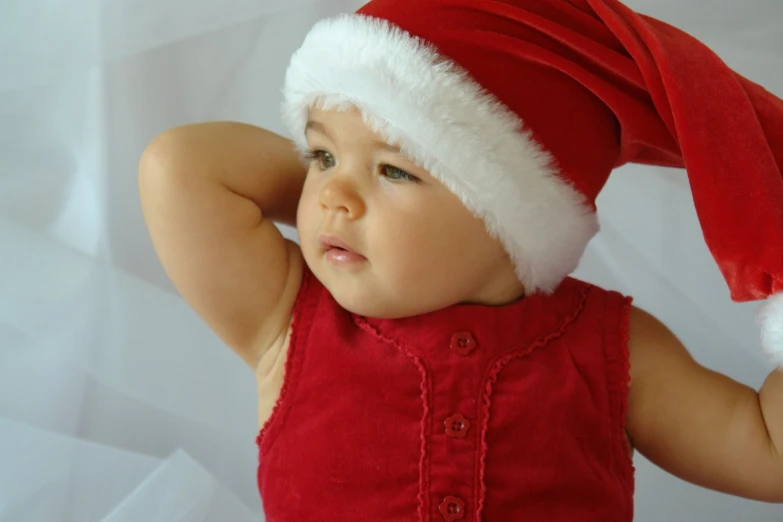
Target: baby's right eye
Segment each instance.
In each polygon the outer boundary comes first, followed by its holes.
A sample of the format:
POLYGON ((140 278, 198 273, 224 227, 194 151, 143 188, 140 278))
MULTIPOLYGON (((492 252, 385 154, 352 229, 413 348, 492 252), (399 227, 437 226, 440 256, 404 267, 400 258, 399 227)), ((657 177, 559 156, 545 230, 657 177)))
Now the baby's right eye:
POLYGON ((305 158, 312 163, 313 162, 317 162, 318 167, 322 170, 326 170, 331 168, 335 166, 335 162, 334 158, 331 153, 321 150, 314 151, 309 151, 305 154, 305 158))

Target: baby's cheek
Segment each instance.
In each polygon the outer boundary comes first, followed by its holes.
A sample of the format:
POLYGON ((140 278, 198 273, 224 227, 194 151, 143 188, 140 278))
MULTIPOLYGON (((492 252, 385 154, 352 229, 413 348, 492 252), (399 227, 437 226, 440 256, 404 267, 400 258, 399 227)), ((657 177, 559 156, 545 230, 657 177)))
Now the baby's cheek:
POLYGON ((317 221, 319 209, 319 203, 318 198, 312 187, 308 187, 308 183, 306 183, 297 206, 297 228, 306 231, 312 231, 317 225, 317 221))

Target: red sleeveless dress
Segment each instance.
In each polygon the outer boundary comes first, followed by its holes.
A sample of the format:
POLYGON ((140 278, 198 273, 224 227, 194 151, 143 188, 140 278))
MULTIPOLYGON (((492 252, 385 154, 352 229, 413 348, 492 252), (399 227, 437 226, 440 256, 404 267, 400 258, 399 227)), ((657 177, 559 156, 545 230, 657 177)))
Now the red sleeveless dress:
POLYGON ((507 306, 458 305, 412 318, 381 320, 357 316, 341 308, 307 267, 297 300, 282 392, 273 412, 257 439, 260 452, 258 484, 268 522, 350 521, 417 522, 464 521, 631 522, 633 517, 634 470, 624 435, 629 373, 627 345, 630 299, 569 277, 552 295, 535 294, 507 306))

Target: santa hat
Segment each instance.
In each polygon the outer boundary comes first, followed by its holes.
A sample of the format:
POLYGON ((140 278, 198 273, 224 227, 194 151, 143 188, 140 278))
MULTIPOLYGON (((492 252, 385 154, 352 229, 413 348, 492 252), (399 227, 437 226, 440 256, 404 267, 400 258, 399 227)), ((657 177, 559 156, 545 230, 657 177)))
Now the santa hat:
POLYGON ((613 169, 629 162, 686 168, 704 237, 729 286, 733 301, 769 299, 763 310, 763 343, 777 366, 783 366, 783 102, 758 85, 737 74, 702 43, 674 27, 635 12, 615 0, 373 0, 355 13, 317 22, 294 55, 286 75, 283 117, 299 148, 305 149, 304 131, 310 107, 317 103, 327 108, 357 107, 370 125, 451 189, 505 246, 527 291, 551 291, 575 269, 589 241, 598 231, 595 200, 613 169))

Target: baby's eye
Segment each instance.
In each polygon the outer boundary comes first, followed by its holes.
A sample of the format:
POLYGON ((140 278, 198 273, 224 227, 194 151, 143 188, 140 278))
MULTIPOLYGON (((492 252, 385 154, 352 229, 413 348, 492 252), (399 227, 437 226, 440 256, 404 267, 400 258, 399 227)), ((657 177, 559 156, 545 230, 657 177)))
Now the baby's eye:
POLYGON ((336 163, 334 158, 331 153, 321 150, 317 150, 315 151, 309 151, 305 154, 305 158, 312 163, 313 162, 317 162, 318 166, 321 170, 327 170, 334 167, 336 163))
POLYGON ((392 166, 388 165, 382 165, 381 169, 386 178, 392 181, 408 181, 416 183, 420 183, 420 179, 402 170, 392 166))

